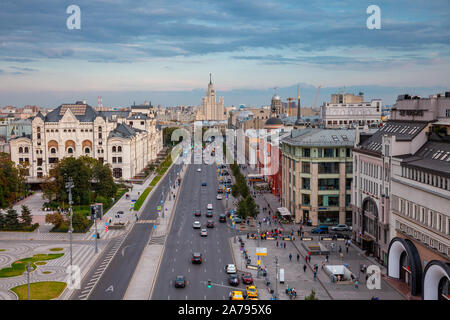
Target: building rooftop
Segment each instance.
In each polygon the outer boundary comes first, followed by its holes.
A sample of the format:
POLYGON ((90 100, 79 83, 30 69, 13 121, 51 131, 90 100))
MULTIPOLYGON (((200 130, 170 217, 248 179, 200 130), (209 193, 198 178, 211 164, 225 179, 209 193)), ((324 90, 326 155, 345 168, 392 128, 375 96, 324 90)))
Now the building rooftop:
POLYGON ((429 123, 425 121, 399 121, 389 120, 369 138, 362 142, 360 146, 361 149, 377 153, 381 153, 382 139, 382 135, 395 136, 397 141, 410 141, 422 131, 429 123))
POLYGON ((292 130, 290 135, 282 140, 284 143, 295 146, 318 146, 316 147, 325 146, 353 146, 355 137, 355 129, 327 129, 307 128, 305 129, 296 129, 292 130))
MULTIPOLYGON (((81 122, 92 122, 99 115, 92 107, 87 104, 78 101, 74 104, 63 104, 47 114, 44 121, 47 122, 59 122, 67 111, 69 108, 76 118, 81 122)), ((38 113, 37 117, 40 114, 38 113)), ((42 114, 40 117, 42 118, 42 114)))

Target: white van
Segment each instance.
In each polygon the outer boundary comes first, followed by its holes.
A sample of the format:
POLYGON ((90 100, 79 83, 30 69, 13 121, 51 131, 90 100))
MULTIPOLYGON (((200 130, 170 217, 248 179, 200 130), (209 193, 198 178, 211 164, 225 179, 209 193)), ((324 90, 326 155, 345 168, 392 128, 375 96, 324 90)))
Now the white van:
POLYGON ((282 268, 280 268, 280 283, 284 284, 284 269, 282 268))
POLYGON ((213 210, 213 208, 212 204, 208 204, 207 207, 208 210, 213 210))

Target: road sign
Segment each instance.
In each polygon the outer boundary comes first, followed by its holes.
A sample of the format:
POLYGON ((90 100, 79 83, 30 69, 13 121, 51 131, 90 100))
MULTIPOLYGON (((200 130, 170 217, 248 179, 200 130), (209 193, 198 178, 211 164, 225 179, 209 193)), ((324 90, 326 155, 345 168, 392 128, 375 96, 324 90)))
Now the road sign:
POLYGON ((157 206, 157 210, 161 210, 161 206, 157 206))
POLYGON ((257 263, 258 267, 260 264, 260 260, 258 258, 257 263))
POLYGON ((256 255, 259 256, 267 256, 267 248, 257 247, 256 250, 256 255))
POLYGON ((136 202, 136 200, 134 199, 132 200, 130 201, 132 202, 136 202))

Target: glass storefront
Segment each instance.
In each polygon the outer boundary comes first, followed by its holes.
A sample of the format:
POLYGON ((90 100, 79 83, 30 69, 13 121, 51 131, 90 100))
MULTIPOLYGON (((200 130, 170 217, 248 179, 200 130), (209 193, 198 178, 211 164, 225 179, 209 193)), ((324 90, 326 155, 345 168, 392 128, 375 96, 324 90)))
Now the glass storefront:
POLYGON ((339 211, 319 211, 318 214, 318 221, 319 225, 335 225, 339 223, 339 211))

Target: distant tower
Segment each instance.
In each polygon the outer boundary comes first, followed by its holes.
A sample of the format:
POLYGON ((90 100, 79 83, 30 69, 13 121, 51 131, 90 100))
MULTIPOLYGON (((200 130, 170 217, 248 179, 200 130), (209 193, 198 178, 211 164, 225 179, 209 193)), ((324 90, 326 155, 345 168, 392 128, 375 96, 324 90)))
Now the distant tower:
POLYGON ((295 124, 298 125, 301 123, 301 110, 300 99, 299 84, 297 87, 297 100, 298 98, 297 105, 297 119, 295 124))
POLYGON ((98 96, 98 107, 99 109, 103 108, 102 101, 102 96, 98 96))

